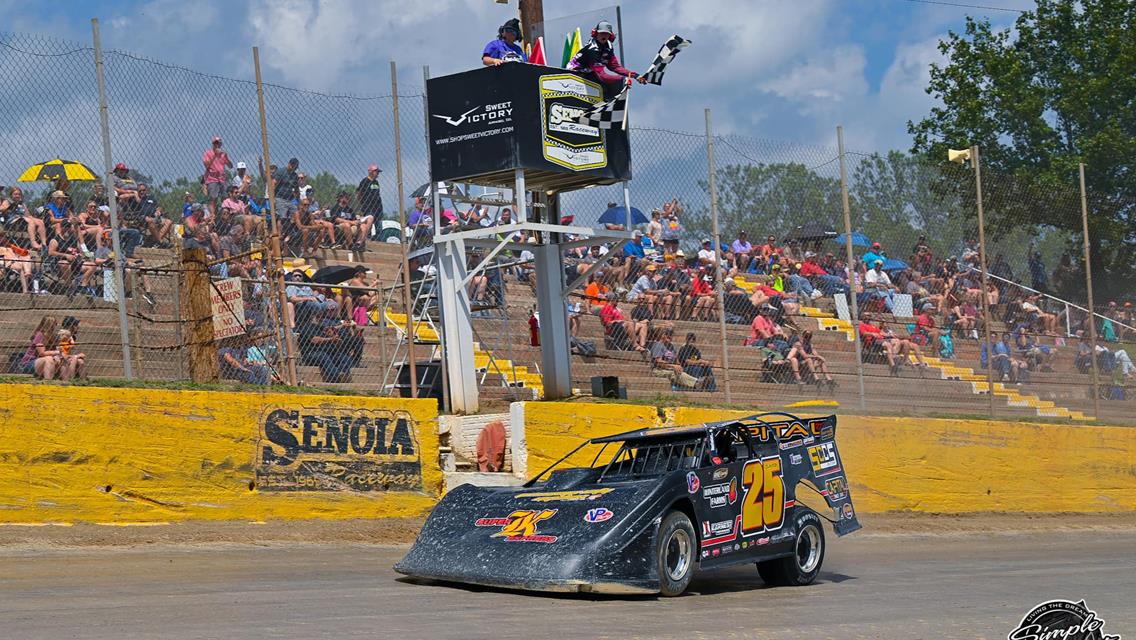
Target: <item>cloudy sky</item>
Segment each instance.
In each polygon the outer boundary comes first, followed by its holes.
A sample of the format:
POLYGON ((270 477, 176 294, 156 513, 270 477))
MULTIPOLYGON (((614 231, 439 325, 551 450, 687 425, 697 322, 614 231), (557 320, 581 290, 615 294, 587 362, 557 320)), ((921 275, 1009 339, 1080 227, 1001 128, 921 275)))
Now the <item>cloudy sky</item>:
MULTIPOLYGON (((934 45, 949 29, 961 30, 966 14, 988 16, 997 24, 1008 25, 1031 0, 703 0, 626 0, 622 10, 627 66, 641 71, 667 36, 677 32, 695 42, 671 68, 664 87, 639 87, 633 97, 638 124, 697 132, 703 128, 703 107, 712 107, 718 132, 831 146, 836 124, 844 124, 850 148, 869 150, 910 147, 904 124, 927 113, 931 99, 924 94, 928 64, 939 57, 934 45)), ((389 93, 388 61, 397 60, 403 85, 420 87, 423 64, 437 76, 477 65, 484 42, 495 36, 497 25, 514 15, 517 3, 500 4, 487 0, 248 0, 132 0, 40 3, 31 11, 27 2, 0 0, 0 29, 89 43, 91 17, 100 17, 106 46, 209 73, 245 79, 252 78, 251 46, 260 45, 266 80, 300 88, 365 95, 389 93)), ((605 0, 545 0, 545 14, 554 30, 615 14, 605 0), (577 19, 552 20, 580 13, 577 19)))

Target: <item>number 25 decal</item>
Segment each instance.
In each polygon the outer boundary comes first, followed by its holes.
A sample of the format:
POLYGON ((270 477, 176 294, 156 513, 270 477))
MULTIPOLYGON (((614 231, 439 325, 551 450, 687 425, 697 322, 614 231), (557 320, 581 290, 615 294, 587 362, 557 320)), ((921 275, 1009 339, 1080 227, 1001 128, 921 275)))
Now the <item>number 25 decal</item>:
POLYGON ((752 535, 767 531, 779 529, 784 522, 785 506, 785 490, 782 474, 780 457, 774 457, 747 462, 743 469, 742 478, 745 494, 742 505, 741 518, 742 535, 752 535))

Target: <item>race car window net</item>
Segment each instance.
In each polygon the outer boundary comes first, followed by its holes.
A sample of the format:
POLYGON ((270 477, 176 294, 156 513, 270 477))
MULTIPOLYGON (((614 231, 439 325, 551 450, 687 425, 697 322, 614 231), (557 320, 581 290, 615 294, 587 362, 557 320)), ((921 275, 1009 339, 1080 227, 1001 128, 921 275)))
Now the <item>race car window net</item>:
POLYGON ((704 438, 663 442, 654 441, 626 443, 620 448, 601 474, 598 481, 661 475, 682 469, 694 468, 701 458, 705 444, 704 438))

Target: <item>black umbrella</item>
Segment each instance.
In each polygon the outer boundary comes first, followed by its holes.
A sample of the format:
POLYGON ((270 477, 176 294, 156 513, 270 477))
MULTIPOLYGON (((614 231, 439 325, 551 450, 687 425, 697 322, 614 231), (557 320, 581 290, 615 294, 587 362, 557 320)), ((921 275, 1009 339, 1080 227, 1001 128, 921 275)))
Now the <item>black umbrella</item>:
POLYGON ((785 240, 795 240, 799 242, 803 242, 825 240, 837 237, 837 234, 835 230, 828 226, 818 222, 811 222, 798 226, 785 236, 785 240))
POLYGON ((321 268, 312 275, 311 280, 313 283, 326 284, 339 284, 347 281, 354 277, 356 268, 352 266, 340 265, 333 265, 321 268))
MULTIPOLYGON (((457 197, 461 198, 465 195, 455 184, 443 182, 439 192, 442 197, 457 197)), ((432 183, 425 183, 411 193, 409 197, 432 199, 433 195, 431 188, 432 183)))

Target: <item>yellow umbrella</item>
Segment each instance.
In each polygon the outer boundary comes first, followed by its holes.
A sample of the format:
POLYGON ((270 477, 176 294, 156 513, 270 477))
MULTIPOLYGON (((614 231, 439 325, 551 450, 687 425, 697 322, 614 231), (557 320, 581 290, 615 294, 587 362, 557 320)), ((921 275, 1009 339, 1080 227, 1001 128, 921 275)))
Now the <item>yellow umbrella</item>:
POLYGON ((61 178, 71 181, 95 181, 99 179, 92 170, 80 162, 56 158, 45 162, 33 165, 24 171, 16 181, 23 182, 31 182, 40 181, 55 182, 61 178))

